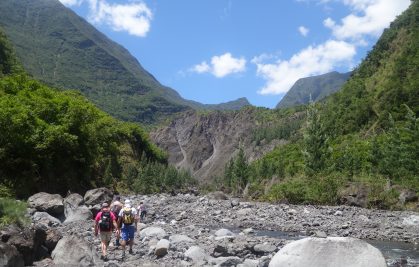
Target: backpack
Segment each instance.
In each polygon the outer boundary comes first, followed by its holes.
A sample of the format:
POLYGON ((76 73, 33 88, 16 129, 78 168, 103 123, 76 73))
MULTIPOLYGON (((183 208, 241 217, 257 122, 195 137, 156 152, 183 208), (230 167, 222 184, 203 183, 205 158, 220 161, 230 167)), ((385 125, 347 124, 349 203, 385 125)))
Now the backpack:
POLYGON ((109 211, 107 212, 102 212, 101 217, 99 223, 99 227, 100 231, 111 231, 112 224, 111 223, 111 215, 109 211))
POLYGON ((119 205, 114 205, 111 210, 117 217, 122 207, 119 205))
POLYGON ((134 221, 134 215, 132 213, 132 209, 130 208, 125 207, 123 210, 122 219, 122 223, 126 225, 131 225, 134 221))

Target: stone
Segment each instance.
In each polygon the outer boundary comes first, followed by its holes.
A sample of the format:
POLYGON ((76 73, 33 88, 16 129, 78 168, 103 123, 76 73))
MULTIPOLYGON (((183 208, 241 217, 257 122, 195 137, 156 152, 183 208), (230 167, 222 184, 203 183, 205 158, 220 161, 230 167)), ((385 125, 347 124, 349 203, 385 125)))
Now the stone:
POLYGON ((51 215, 58 218, 63 216, 64 214, 64 210, 63 199, 60 195, 56 194, 50 194, 43 192, 41 192, 36 194, 29 197, 28 202, 29 207, 34 208, 39 211, 44 212, 46 212, 51 215))
POLYGON ((399 202, 403 205, 409 202, 413 202, 419 199, 415 191, 411 189, 405 189, 403 190, 402 190, 399 196, 399 202))
POLYGON ((281 266, 298 267, 313 266, 311 267, 330 266, 355 267, 387 267, 384 257, 379 250, 365 242, 359 239, 341 237, 313 238, 311 237, 292 242, 286 245, 278 252, 275 255, 269 263, 269 267, 277 267, 281 266))
POLYGON ((75 210, 84 203, 84 199, 80 194, 74 193, 69 195, 63 200, 64 210, 64 214, 66 218, 68 218, 74 210, 75 210))
POLYGON ((61 221, 58 219, 52 216, 46 212, 35 212, 33 216, 32 217, 33 221, 38 222, 36 223, 42 224, 46 226, 56 226, 61 224, 61 221))
POLYGON ((213 258, 211 259, 211 263, 218 267, 236 266, 239 264, 240 264, 244 261, 243 260, 236 256, 232 256, 228 257, 223 257, 213 258))
POLYGON ((91 206, 100 205, 104 203, 105 202, 109 203, 113 200, 113 195, 112 191, 106 188, 102 187, 103 188, 98 188, 87 191, 84 196, 84 201, 86 205, 91 206))
POLYGON ((14 246, 9 244, 4 243, 0 241, 0 266, 9 267, 23 267, 24 265, 24 261, 22 256, 14 246))
POLYGON ((273 252, 277 250, 277 247, 273 245, 269 244, 258 244, 253 247, 253 251, 257 254, 268 254, 273 252))
POLYGON ((237 267, 258 267, 259 263, 259 261, 258 260, 246 259, 243 262, 243 263, 237 265, 237 267))
POLYGON ((242 231, 244 234, 250 234, 255 232, 253 228, 247 228, 242 231))
POLYGON ((85 221, 93 219, 93 213, 88 207, 83 205, 84 206, 80 206, 75 209, 71 210, 72 211, 68 213, 69 215, 64 222, 65 223, 67 223, 79 221, 85 221))
POLYGON ((245 208, 238 210, 236 214, 239 216, 247 216, 253 213, 253 210, 250 208, 245 208))
POLYGON ((156 245, 155 250, 155 252, 154 252, 156 256, 161 257, 167 254, 170 246, 170 244, 169 240, 165 239, 161 239, 156 245))
POLYGON ((180 244, 191 244, 195 242, 193 239, 185 235, 177 234, 170 236, 169 239, 170 243, 174 246, 176 246, 180 244))
POLYGON ((185 257, 191 260, 195 263, 199 263, 209 261, 207 260, 211 257, 208 255, 207 255, 205 251, 200 247, 196 246, 193 246, 189 248, 184 254, 185 257))
POLYGON ((234 236, 235 236, 235 234, 229 230, 227 229, 219 229, 219 230, 215 232, 215 236, 218 237, 234 236))
POLYGON ((297 213, 298 212, 294 209, 290 209, 286 212, 290 215, 296 215, 297 213))
POLYGON ((51 256, 55 264, 59 266, 61 265, 68 266, 96 266, 99 262, 99 258, 95 248, 84 240, 78 237, 74 236, 65 236, 58 242, 51 256))
POLYGON ((167 234, 164 229, 163 229, 159 227, 147 227, 140 231, 140 238, 142 239, 146 238, 150 239, 153 238, 162 239, 167 237, 167 234))
POLYGON ((48 229, 46 233, 47 234, 46 236, 45 245, 50 253, 54 250, 57 244, 62 237, 62 234, 57 229, 53 228, 52 229, 48 229))

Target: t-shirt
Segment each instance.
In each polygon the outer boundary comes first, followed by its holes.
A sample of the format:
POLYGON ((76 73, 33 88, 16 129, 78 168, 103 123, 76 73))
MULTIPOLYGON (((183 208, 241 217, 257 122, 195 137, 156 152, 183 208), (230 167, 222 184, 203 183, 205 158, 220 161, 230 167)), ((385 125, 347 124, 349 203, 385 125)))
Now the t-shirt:
MULTIPOLYGON (((134 217, 137 215, 137 210, 133 207, 131 208, 132 214, 134 217)), ((120 211, 118 216, 121 218, 123 217, 124 208, 123 207, 120 211)), ((125 224, 122 223, 124 228, 125 224)))
POLYGON ((143 204, 139 206, 138 209, 140 212, 145 211, 146 211, 146 206, 143 204))
MULTIPOLYGON (((113 226, 113 222, 117 220, 116 219, 115 215, 111 212, 109 211, 111 219, 111 229, 109 231, 105 231, 107 232, 112 231, 113 226)), ((99 223, 100 219, 101 221, 102 211, 101 211, 99 212, 98 212, 95 218, 95 221, 99 223)), ((99 227, 98 228, 100 231, 99 227)), ((103 232, 105 232, 104 230, 103 232)))

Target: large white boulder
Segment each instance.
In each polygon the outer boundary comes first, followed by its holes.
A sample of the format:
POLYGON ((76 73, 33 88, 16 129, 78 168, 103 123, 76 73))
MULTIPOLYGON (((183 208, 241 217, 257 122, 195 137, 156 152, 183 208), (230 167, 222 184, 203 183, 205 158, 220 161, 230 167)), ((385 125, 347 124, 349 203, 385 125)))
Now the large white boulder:
POLYGON ((146 238, 150 239, 154 238, 158 239, 162 239, 167 237, 167 234, 164 229, 163 229, 159 227, 148 227, 140 231, 140 238, 142 239, 146 238))
POLYGON ((337 266, 342 267, 387 267, 386 263, 382 253, 378 249, 359 239, 344 237, 329 237, 327 238, 306 238, 292 242, 283 247, 280 251, 276 253, 269 264, 269 267, 277 267, 281 266, 294 267, 304 267, 308 266, 315 267, 333 267, 337 266))
POLYGON ((94 247, 88 243, 84 240, 74 236, 66 236, 59 241, 51 255, 54 263, 58 266, 97 266, 100 262, 98 255, 94 247))

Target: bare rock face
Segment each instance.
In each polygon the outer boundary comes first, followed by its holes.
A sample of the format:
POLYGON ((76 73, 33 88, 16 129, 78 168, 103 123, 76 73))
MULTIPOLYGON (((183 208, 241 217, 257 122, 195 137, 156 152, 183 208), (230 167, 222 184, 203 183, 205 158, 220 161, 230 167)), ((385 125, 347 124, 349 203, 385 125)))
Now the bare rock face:
POLYGON ((24 266, 24 262, 23 258, 16 248, 14 246, 4 243, 0 241, 0 266, 13 267, 17 267, 24 266))
POLYGON ((319 267, 330 267, 334 266, 349 267, 383 267, 387 266, 384 258, 382 254, 378 249, 359 239, 344 237, 329 237, 327 238, 306 238, 296 241, 290 243, 285 246, 274 256, 269 264, 269 267, 277 267, 281 266, 300 267, 306 266, 319 267))
POLYGON ((236 112, 213 112, 206 114, 199 114, 193 111, 185 113, 181 117, 174 120, 168 126, 154 130, 150 135, 151 139, 162 149, 168 151, 169 157, 169 162, 180 168, 188 170, 196 177, 202 181, 208 181, 212 178, 222 173, 226 164, 239 150, 240 145, 244 146, 246 156, 250 162, 259 158, 266 153, 270 151, 277 145, 286 142, 283 140, 277 140, 267 143, 262 143, 258 145, 254 142, 253 133, 256 128, 261 126, 257 123, 256 113, 254 109, 243 109, 236 112))
POLYGON ((64 210, 63 199, 60 195, 56 194, 51 194, 43 192, 41 192, 29 197, 28 201, 29 207, 30 207, 42 212, 46 212, 51 215, 55 217, 60 217, 64 214, 64 210))

